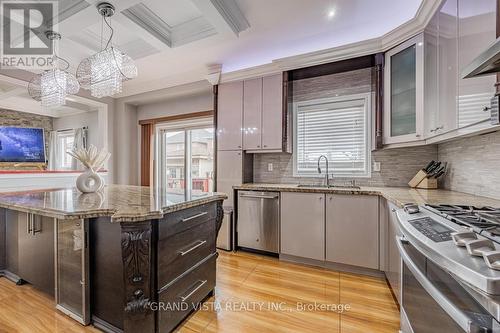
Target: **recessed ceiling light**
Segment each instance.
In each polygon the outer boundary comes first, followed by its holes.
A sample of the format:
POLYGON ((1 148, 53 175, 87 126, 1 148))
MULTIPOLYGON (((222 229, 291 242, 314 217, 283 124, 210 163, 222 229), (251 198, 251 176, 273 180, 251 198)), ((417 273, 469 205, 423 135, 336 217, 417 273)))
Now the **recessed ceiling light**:
POLYGON ((333 18, 335 15, 335 11, 336 10, 333 9, 329 10, 327 15, 329 19, 333 18))

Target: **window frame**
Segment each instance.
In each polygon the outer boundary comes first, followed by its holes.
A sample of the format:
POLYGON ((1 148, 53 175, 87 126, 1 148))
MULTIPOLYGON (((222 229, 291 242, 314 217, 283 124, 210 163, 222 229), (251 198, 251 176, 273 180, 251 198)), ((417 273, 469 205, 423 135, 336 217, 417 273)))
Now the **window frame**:
MULTIPOLYGON (((333 103, 343 103, 353 101, 363 101, 365 120, 365 144, 366 150, 365 154, 366 164, 366 168, 363 173, 359 173, 339 172, 332 168, 329 170, 332 177, 344 178, 370 178, 372 169, 372 160, 371 156, 372 146, 372 103, 371 104, 372 95, 372 92, 363 93, 347 95, 296 102, 293 103, 293 109, 292 113, 293 123, 293 177, 302 178, 324 178, 324 175, 316 172, 298 172, 298 122, 297 120, 299 107, 312 106, 316 104, 333 103)), ((325 151, 325 155, 329 154, 325 151)), ((331 163, 334 161, 328 161, 331 163)))
POLYGON ((66 156, 66 152, 72 149, 74 147, 67 148, 66 146, 67 149, 63 151, 62 143, 65 138, 72 137, 74 138, 75 134, 75 130, 73 128, 72 130, 58 131, 56 133, 56 144, 57 148, 56 153, 56 162, 57 166, 56 166, 58 170, 73 170, 72 162, 70 157, 70 165, 68 166, 63 165, 63 161, 66 156))
MULTIPOLYGON (((191 135, 188 131, 205 128, 211 126, 213 128, 214 144, 216 139, 215 125, 213 117, 202 117, 198 118, 188 119, 157 123, 155 126, 154 154, 155 158, 154 167, 154 183, 157 189, 162 188, 162 184, 164 183, 164 179, 162 175, 162 171, 165 167, 164 161, 166 156, 164 151, 160 148, 165 145, 163 133, 166 131, 184 131, 185 139, 183 146, 184 146, 184 169, 185 189, 190 191, 192 188, 192 184, 191 153, 191 135), (188 168, 190 172, 186 172, 188 168)), ((215 172, 215 161, 215 154, 213 166, 215 172)), ((214 182, 213 186, 215 186, 215 178, 214 182)))

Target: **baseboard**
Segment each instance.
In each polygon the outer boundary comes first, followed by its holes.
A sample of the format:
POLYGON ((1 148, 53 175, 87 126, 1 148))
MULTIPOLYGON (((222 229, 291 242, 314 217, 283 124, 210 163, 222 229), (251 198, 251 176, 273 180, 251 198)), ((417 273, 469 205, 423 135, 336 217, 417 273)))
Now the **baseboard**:
POLYGON ((349 273, 371 276, 380 278, 385 277, 384 272, 378 270, 367 268, 349 265, 345 264, 335 263, 307 258, 300 257, 291 255, 280 254, 279 259, 284 261, 310 266, 323 268, 349 273))

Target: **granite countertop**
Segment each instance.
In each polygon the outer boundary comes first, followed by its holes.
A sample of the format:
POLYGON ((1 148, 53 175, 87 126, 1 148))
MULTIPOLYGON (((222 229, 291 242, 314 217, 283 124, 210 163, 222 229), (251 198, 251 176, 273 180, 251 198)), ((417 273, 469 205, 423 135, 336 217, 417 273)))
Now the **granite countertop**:
POLYGON ((361 187, 360 189, 346 188, 342 188, 300 187, 296 184, 274 184, 252 183, 248 183, 237 186, 233 189, 244 190, 273 191, 288 192, 332 193, 335 194, 350 194, 373 195, 379 195, 401 207, 405 204, 409 203, 424 204, 459 204, 481 206, 485 206, 500 207, 500 200, 453 191, 437 189, 431 190, 419 189, 415 189, 407 187, 361 187))
POLYGON ((134 222, 161 218, 168 213, 227 198, 224 193, 178 190, 180 189, 167 189, 161 190, 156 188, 148 187, 121 185, 107 185, 102 192, 81 194, 76 188, 66 188, 25 190, 17 192, 6 192, 0 193, 0 207, 63 219, 88 218, 104 216, 110 216, 112 222, 134 222))

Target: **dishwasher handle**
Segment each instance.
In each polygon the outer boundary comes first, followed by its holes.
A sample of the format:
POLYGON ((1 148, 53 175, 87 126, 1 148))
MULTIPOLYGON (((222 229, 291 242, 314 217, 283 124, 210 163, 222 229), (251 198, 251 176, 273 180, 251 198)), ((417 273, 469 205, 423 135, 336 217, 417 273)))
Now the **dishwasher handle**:
POLYGON ((252 198, 269 199, 277 199, 280 197, 277 195, 257 195, 243 194, 238 195, 243 198, 252 198))

